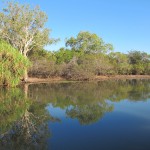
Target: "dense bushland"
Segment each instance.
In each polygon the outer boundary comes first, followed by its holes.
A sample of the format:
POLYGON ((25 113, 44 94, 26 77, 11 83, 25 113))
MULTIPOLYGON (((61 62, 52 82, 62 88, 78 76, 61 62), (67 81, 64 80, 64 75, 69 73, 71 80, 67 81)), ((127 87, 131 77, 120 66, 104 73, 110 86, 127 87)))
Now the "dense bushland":
POLYGON ((33 77, 43 77, 41 78, 50 77, 55 77, 59 76, 71 80, 88 80, 92 79, 96 76, 103 75, 150 75, 150 55, 144 52, 139 51, 135 50, 130 51, 126 54, 119 52, 112 52, 112 44, 104 44, 104 42, 101 42, 97 36, 93 38, 92 34, 88 32, 80 32, 76 38, 71 38, 66 42, 66 48, 61 48, 57 51, 53 52, 50 52, 43 49, 35 52, 37 53, 29 53, 29 59, 33 62, 33 66, 30 68, 29 75, 33 77), (88 47, 92 45, 91 43, 96 39, 97 45, 94 42, 92 49, 88 47), (99 47, 100 51, 96 50, 100 42, 104 46, 99 47), (88 41, 89 36, 94 39, 91 42, 88 41), (81 34, 84 35, 84 39, 81 39, 81 34), (80 37, 80 40, 76 40, 80 37), (67 48, 68 44, 70 48, 67 48))

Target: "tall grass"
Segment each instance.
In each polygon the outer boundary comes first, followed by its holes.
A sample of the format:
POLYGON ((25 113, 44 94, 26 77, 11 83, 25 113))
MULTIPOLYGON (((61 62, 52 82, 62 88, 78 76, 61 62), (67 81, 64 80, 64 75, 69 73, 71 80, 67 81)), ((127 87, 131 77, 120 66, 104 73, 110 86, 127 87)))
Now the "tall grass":
POLYGON ((21 78, 24 74, 25 70, 30 64, 29 60, 22 55, 15 49, 10 45, 4 41, 0 40, 0 85, 12 86, 12 87, 17 85, 18 84, 19 84, 21 78))

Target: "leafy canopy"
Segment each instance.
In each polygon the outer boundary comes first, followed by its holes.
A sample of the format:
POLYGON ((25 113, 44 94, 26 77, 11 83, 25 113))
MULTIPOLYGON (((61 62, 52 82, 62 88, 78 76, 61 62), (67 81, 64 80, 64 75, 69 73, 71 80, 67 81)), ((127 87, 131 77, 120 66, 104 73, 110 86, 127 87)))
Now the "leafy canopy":
POLYGON ((0 38, 5 40, 12 45, 12 46, 20 51, 20 53, 26 56, 29 51, 35 49, 39 49, 48 44, 50 44, 54 42, 54 39, 50 39, 49 36, 49 29, 48 29, 44 27, 47 20, 47 16, 43 11, 42 12, 38 6, 32 9, 29 5, 22 5, 16 2, 9 2, 8 1, 7 6, 1 13, 0 11, 0 38))
POLYGON ((146 63, 150 62, 150 55, 147 54, 147 53, 135 50, 131 50, 133 51, 130 51, 128 55, 130 64, 137 64, 142 63, 146 63))
POLYGON ((79 33, 76 38, 72 37, 66 41, 66 46, 70 46, 72 50, 78 51, 82 51, 88 53, 106 53, 111 50, 113 50, 113 46, 110 44, 104 44, 106 43, 102 40, 103 39, 99 37, 95 34, 87 32, 79 32, 79 33))

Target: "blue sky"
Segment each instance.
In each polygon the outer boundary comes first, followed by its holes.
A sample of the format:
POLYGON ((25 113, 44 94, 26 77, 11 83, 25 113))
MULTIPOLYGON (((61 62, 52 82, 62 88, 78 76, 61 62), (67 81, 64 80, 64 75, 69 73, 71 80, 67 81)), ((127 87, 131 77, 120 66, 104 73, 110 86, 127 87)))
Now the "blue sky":
MULTIPOLYGON (((45 11, 48 16, 48 21, 46 26, 52 30, 50 37, 60 38, 62 40, 58 44, 46 47, 50 50, 56 50, 61 47, 65 46, 65 38, 68 38, 72 36, 76 36, 80 31, 88 31, 92 33, 96 33, 99 36, 103 38, 106 43, 112 43, 114 47, 115 51, 118 51, 126 53, 131 50, 139 50, 144 51, 150 53, 150 0, 51 0, 18 0, 18 2, 23 3, 28 3, 32 6, 39 5, 42 10, 45 11)), ((1 8, 3 7, 1 1, 0 3, 1 8)))

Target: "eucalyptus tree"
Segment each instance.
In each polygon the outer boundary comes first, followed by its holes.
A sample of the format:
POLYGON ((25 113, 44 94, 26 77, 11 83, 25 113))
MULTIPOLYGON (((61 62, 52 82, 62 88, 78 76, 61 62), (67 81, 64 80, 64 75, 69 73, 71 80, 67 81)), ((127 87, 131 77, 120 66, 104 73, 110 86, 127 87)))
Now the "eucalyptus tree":
MULTIPOLYGON (((23 56, 27 57, 28 52, 34 49, 38 49, 42 48, 46 45, 48 44, 52 44, 55 40, 54 39, 50 39, 49 36, 50 30, 46 28, 45 29, 45 24, 47 21, 47 16, 45 12, 41 11, 39 7, 37 5, 35 8, 31 8, 30 5, 19 4, 19 3, 10 1, 9 3, 8 1, 6 8, 5 7, 1 13, 0 11, 0 38, 7 41, 9 43, 20 52, 23 56)), ((27 70, 24 79, 26 81, 28 77, 27 76, 27 70)))
POLYGON ((76 38, 72 37, 67 40, 66 42, 66 46, 72 47, 71 48, 72 50, 85 52, 86 53, 107 53, 109 51, 113 50, 113 46, 110 44, 104 42, 102 38, 101 39, 98 35, 88 32, 79 32, 76 38))

